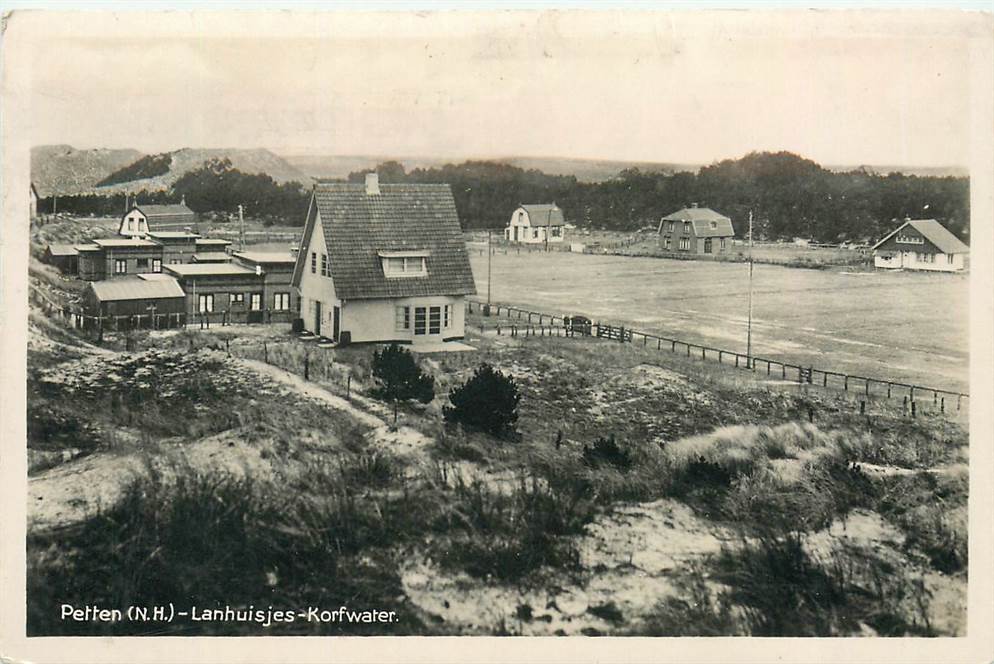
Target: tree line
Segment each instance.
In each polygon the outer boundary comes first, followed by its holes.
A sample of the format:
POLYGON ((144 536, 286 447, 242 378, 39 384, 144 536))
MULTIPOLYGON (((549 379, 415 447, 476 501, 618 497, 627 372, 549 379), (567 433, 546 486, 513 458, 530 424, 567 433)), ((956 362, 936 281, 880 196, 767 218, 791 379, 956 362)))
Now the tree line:
MULTIPOLYGON (((969 235, 969 178, 906 175, 897 173, 882 175, 863 169, 834 173, 812 161, 788 152, 761 152, 703 167, 698 173, 645 172, 635 168, 622 171, 616 178, 605 182, 583 183, 572 176, 552 175, 499 163, 479 161, 407 172, 397 161, 385 162, 376 168, 382 182, 450 183, 463 227, 473 229, 505 227, 514 209, 521 203, 557 203, 570 221, 581 227, 628 231, 657 226, 661 217, 694 203, 714 209, 732 219, 738 236, 746 235, 748 214, 753 212, 755 237, 769 239, 807 238, 822 242, 868 240, 881 237, 906 217, 937 219, 964 241, 969 235)), ((366 171, 350 173, 349 181, 361 181, 366 171)))
MULTIPOLYGON (((964 241, 969 235, 969 178, 895 174, 881 175, 864 170, 833 172, 795 154, 761 152, 712 164, 695 173, 624 170, 611 180, 593 183, 580 182, 574 176, 554 175, 495 162, 473 161, 408 171, 397 161, 382 162, 376 168, 382 183, 445 183, 451 186, 462 226, 468 229, 503 228, 515 208, 522 203, 558 203, 568 220, 580 227, 627 231, 656 226, 661 217, 693 203, 711 208, 731 218, 738 236, 745 236, 748 214, 752 212, 757 239, 786 239, 801 237, 823 242, 871 240, 883 236, 905 217, 937 219, 964 241)), ((303 225, 311 193, 300 182, 277 184, 269 175, 241 173, 226 159, 213 159, 178 179, 168 191, 138 193, 137 201, 149 203, 177 202, 184 196, 191 209, 201 214, 234 215, 241 203, 247 216, 271 223, 303 225)), ((118 215, 124 212, 124 194, 102 195, 92 193, 58 198, 58 210, 78 214, 118 215)), ((347 181, 362 182, 366 170, 350 173, 347 181)), ((52 212, 52 198, 42 199, 39 210, 52 212)))

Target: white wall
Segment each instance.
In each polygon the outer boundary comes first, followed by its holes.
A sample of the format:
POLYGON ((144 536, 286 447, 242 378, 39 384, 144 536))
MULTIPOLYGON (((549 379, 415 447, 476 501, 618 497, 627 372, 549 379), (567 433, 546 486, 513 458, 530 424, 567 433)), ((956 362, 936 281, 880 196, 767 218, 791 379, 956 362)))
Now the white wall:
POLYGON ((321 255, 327 251, 320 219, 315 210, 316 217, 311 236, 301 247, 301 255, 305 257, 300 282, 300 308, 305 330, 316 332, 315 302, 321 302, 321 318, 320 333, 329 337, 333 332, 333 308, 342 305, 337 297, 332 278, 321 274, 321 255), (317 252, 317 267, 315 273, 311 273, 311 252, 317 252))
POLYGON ((464 336, 465 324, 465 302, 463 296, 437 296, 431 297, 359 300, 347 301, 343 309, 341 330, 350 332, 352 342, 408 341, 415 343, 431 343, 464 336), (414 335, 414 309, 418 307, 443 306, 450 305, 452 319, 448 328, 442 327, 438 335, 414 335), (396 330, 397 307, 409 306, 411 326, 408 330, 396 330))
POLYGON ((148 234, 149 231, 146 217, 139 210, 133 210, 123 217, 119 229, 119 235, 130 237, 134 237, 148 234), (132 229, 127 228, 129 219, 134 219, 134 224, 132 229))
POLYGON ((874 264, 876 268, 891 269, 902 269, 947 272, 964 270, 964 254, 953 254, 953 263, 949 264, 947 254, 935 254, 935 262, 918 261, 917 252, 910 252, 895 252, 891 260, 885 260, 878 251, 874 253, 874 264))
MULTIPOLYGON (((529 214, 524 209, 519 207, 512 213, 510 221, 505 231, 505 239, 514 243, 514 228, 517 227, 518 231, 518 243, 530 244, 545 243, 546 239, 546 235, 549 227, 541 225, 532 226, 529 214), (523 213, 519 222, 519 212, 523 213), (537 237, 534 236, 537 229, 537 237)), ((548 242, 563 242, 565 238, 565 228, 560 226, 560 233, 558 237, 550 234, 548 238, 548 242)))

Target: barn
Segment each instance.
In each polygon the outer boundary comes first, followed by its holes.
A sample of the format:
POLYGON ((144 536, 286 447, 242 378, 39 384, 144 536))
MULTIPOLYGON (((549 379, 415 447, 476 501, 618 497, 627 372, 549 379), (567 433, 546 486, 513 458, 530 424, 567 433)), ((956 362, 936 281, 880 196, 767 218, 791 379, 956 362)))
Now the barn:
POLYGON ((731 219, 709 208, 701 208, 695 203, 688 207, 661 218, 658 228, 662 250, 701 255, 720 254, 728 253, 731 249, 731 240, 735 234, 731 219))
POLYGON ((196 224, 196 215, 190 208, 185 205, 185 198, 178 204, 132 204, 121 218, 118 234, 127 237, 142 237, 154 230, 158 231, 169 230, 183 230, 196 224))
POLYGON ((465 296, 477 292, 450 187, 444 184, 379 184, 377 174, 368 174, 364 184, 320 183, 314 187, 300 249, 293 272, 292 285, 299 288, 304 329, 340 342, 374 342, 429 343, 463 338, 465 296))
POLYGON ((959 271, 965 269, 965 258, 970 248, 935 219, 913 220, 907 217, 902 224, 872 247, 875 267, 883 269, 903 269, 950 272, 959 271))
POLYGON ((115 321, 114 329, 125 327, 172 327, 182 322, 185 309, 185 296, 178 282, 174 279, 157 274, 135 275, 118 279, 90 283, 83 292, 82 303, 85 314, 115 321), (151 317, 154 313, 156 319, 154 326, 151 317), (136 323, 135 315, 142 317, 136 323))
POLYGON ((78 267, 79 251, 74 245, 68 244, 50 244, 45 250, 43 257, 44 262, 48 263, 58 268, 63 274, 74 275, 78 273, 78 267))
POLYGON ((505 230, 505 240, 516 243, 533 244, 549 242, 563 242, 565 237, 565 221, 562 209, 554 203, 549 204, 523 204, 515 209, 505 230))

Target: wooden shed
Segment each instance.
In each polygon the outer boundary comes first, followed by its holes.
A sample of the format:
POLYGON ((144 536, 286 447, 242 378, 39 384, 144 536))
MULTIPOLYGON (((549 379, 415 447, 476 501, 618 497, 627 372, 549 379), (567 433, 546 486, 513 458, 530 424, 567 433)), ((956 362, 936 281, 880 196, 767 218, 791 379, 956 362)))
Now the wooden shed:
POLYGON ((90 316, 97 316, 114 323, 105 327, 119 329, 137 326, 146 327, 171 327, 183 320, 185 312, 185 294, 176 279, 159 274, 144 274, 90 283, 83 294, 82 300, 85 313, 90 316), (152 315, 157 317, 153 325, 152 315))
POLYGON ((43 258, 45 262, 57 267, 63 274, 74 275, 78 274, 78 268, 79 252, 74 245, 68 244, 50 244, 45 250, 43 258))

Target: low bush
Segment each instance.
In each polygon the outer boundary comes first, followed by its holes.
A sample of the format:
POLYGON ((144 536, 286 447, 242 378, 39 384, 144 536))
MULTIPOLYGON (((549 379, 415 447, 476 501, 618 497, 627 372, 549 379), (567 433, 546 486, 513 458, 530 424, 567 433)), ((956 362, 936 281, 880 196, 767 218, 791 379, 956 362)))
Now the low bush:
POLYGON ((608 464, 623 472, 629 470, 632 466, 633 461, 630 453, 617 445, 614 435, 604 438, 598 438, 592 447, 584 446, 583 451, 583 460, 588 466, 595 467, 602 464, 608 464))
POLYGON ((512 377, 504 374, 487 364, 481 364, 467 382, 452 391, 449 396, 452 406, 446 406, 443 410, 444 419, 448 422, 459 423, 469 428, 479 430, 498 437, 509 437, 515 433, 520 395, 517 385, 512 377))
POLYGON ((399 402, 414 401, 421 403, 430 403, 434 397, 434 378, 419 368, 412 353, 396 344, 392 344, 382 350, 374 352, 372 360, 372 373, 378 385, 370 392, 374 397, 394 403, 396 420, 396 407, 399 402))

